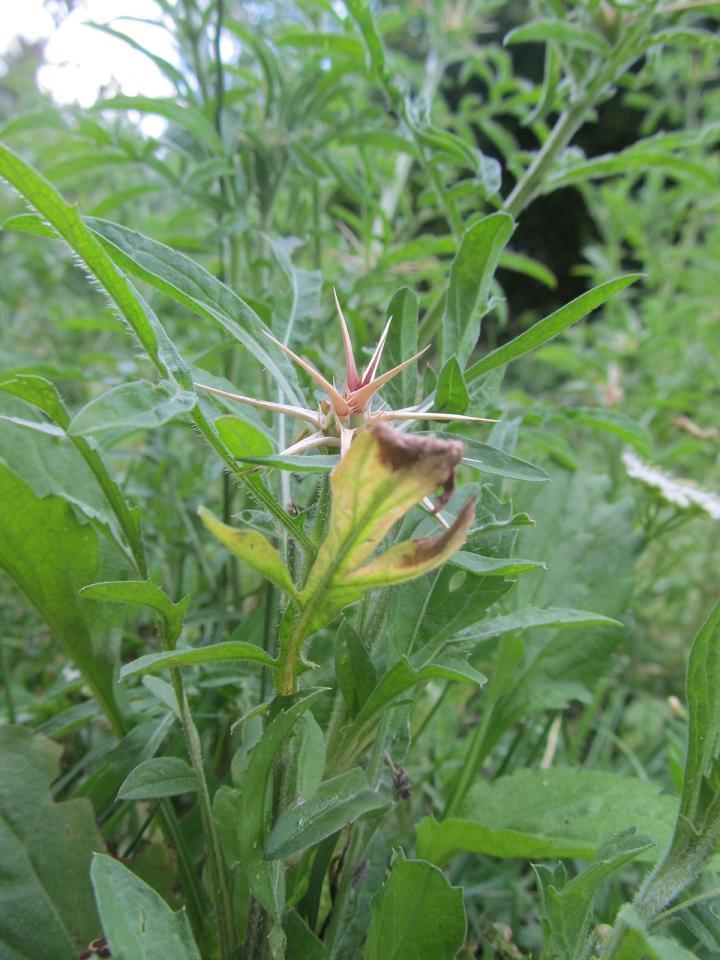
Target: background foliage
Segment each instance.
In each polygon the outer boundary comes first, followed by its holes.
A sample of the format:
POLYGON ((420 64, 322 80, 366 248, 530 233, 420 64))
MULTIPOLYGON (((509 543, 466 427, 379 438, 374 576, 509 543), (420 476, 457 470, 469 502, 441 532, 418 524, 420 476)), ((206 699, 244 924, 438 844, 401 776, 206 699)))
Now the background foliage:
MULTIPOLYGON (((58 108, 34 86, 41 49, 19 47, 0 80, 1 174, 17 189, 0 194, 3 289, 0 301, 0 636, 3 676, 0 811, 4 880, 0 943, 9 957, 72 958, 104 932, 115 955, 293 957, 713 957, 720 946, 720 922, 715 914, 717 612, 697 635, 686 695, 682 680, 690 643, 717 597, 719 303, 715 275, 720 249, 717 3, 578 2, 262 3, 157 0, 157 19, 176 41, 177 62, 155 61, 178 92, 163 101, 106 91, 93 109, 58 108), (282 592, 213 540, 196 513, 204 505, 226 522, 269 535, 295 575, 324 515, 322 458, 302 472, 273 467, 250 473, 238 458, 273 456, 296 440, 296 423, 197 392, 192 381, 271 400, 313 397, 312 385, 258 334, 262 326, 341 382, 334 287, 356 342, 368 356, 390 314, 387 367, 431 343, 427 357, 388 385, 383 397, 395 408, 429 397, 438 411, 496 418, 498 423, 447 428, 470 443, 451 517, 468 491, 479 496, 476 526, 455 562, 367 600, 315 634, 306 653, 316 664, 292 704, 272 702, 272 675, 255 664, 274 655, 282 592), (274 756, 268 744, 291 737, 290 774, 265 810, 274 756), (134 661, 177 645, 183 677, 134 661), (188 765, 182 729, 196 731, 198 751, 188 765), (166 121, 157 138, 142 132, 146 114, 166 121), (679 803, 695 839, 674 828, 679 803), (304 825, 295 816, 293 790, 305 798, 304 825), (23 162, 37 169, 72 206, 67 207, 23 162), (688 886, 689 907, 669 905, 688 886)), ((403 535, 432 532, 432 521, 415 510, 402 523, 403 535)), ((102 28, 127 43, 121 20, 102 28)))

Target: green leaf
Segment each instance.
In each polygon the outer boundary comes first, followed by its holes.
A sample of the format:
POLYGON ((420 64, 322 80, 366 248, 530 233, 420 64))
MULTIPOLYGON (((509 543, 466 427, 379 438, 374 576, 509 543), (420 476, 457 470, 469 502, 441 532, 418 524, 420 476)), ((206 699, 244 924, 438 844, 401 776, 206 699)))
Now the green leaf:
POLYGON ((300 621, 305 637, 327 624, 346 605, 358 599, 370 588, 412 579, 440 565, 461 546, 473 518, 473 500, 466 503, 452 527, 436 537, 396 544, 377 556, 372 556, 390 529, 415 504, 445 482, 462 455, 464 447, 456 442, 399 433, 382 424, 373 429, 360 433, 331 476, 332 504, 328 532, 298 600, 302 612, 300 621))
POLYGON ((335 673, 338 685, 345 701, 350 716, 354 718, 367 700, 377 683, 376 670, 360 635, 348 622, 344 621, 337 634, 335 652, 335 673))
POLYGON ((145 655, 124 666, 120 672, 120 679, 124 680, 132 676, 156 671, 164 668, 190 666, 206 663, 242 660, 256 662, 263 666, 273 667, 277 664, 262 648, 250 643, 241 641, 227 641, 191 649, 180 649, 173 651, 145 655))
POLYGON ((121 785, 117 795, 119 800, 137 800, 162 798, 190 792, 195 792, 200 788, 196 774, 185 760, 175 757, 154 757, 144 761, 134 768, 121 785))
POLYGON ((538 628, 570 628, 582 626, 598 626, 623 627, 620 621, 599 614, 573 609, 524 607, 514 613, 498 616, 480 623, 467 636, 473 640, 478 641, 512 632, 538 628))
POLYGON ((523 770, 489 783, 477 782, 464 801, 457 817, 438 822, 426 817, 418 826, 418 855, 442 866, 459 851, 505 858, 540 859, 556 857, 592 859, 608 836, 633 828, 656 844, 652 853, 648 850, 639 855, 642 859, 653 860, 666 840, 677 809, 676 799, 660 793, 659 785, 605 772, 555 768, 547 770, 523 770))
POLYGON ((117 732, 123 729, 124 721, 112 687, 117 655, 117 640, 110 635, 105 618, 95 617, 78 595, 80 588, 89 582, 97 579, 101 572, 101 555, 97 534, 89 524, 79 522, 68 500, 52 495, 37 497, 24 481, 0 462, 0 566, 15 582, 35 608, 81 672, 117 732))
POLYGON ((692 646, 688 665, 686 687, 689 716, 688 748, 681 799, 680 816, 700 829, 707 814, 707 807, 715 802, 720 782, 720 602, 718 601, 700 629, 692 646))
POLYGON ((185 911, 173 912, 160 895, 116 859, 96 853, 91 868, 91 878, 104 932, 113 956, 135 960, 162 960, 170 956, 175 960, 201 960, 185 911))
POLYGON ((288 941, 285 960, 328 960, 328 951, 323 942, 316 936, 296 910, 290 910, 286 916, 285 923, 285 929, 288 941))
POLYGON ((276 41, 279 46, 289 46, 301 48, 308 48, 327 55, 338 53, 356 60, 362 61, 364 54, 363 44, 355 38, 342 33, 334 33, 314 31, 306 32, 291 28, 280 33, 276 41))
POLYGON ((434 409, 440 412, 456 414, 464 414, 469 404, 470 398, 457 358, 453 355, 447 361, 440 372, 436 392, 434 409))
MULTIPOLYGON (((111 473, 105 461, 101 450, 94 440, 81 437, 68 437, 92 472, 106 500, 116 517, 129 546, 135 564, 139 572, 144 574, 146 566, 144 545, 138 511, 128 503, 120 487, 111 473)), ((0 389, 19 398, 43 411, 65 434, 70 422, 70 415, 60 394, 55 385, 45 378, 33 375, 19 374, 10 379, 0 383, 0 389)), ((77 481, 74 475, 69 489, 56 491, 76 496, 78 490, 77 481)), ((57 461, 55 457, 51 467, 54 476, 58 474, 57 461)), ((44 462, 50 462, 50 458, 38 450, 44 462)))
POLYGON ((160 749, 166 737, 176 721, 172 713, 166 711, 160 720, 143 721, 133 728, 129 733, 103 753, 93 764, 92 770, 76 791, 80 795, 89 798, 98 816, 105 816, 115 803, 118 789, 131 770, 144 760, 154 756, 160 749))
POLYGON ((386 636, 388 662, 394 663, 400 656, 412 654, 418 663, 432 660, 445 643, 466 628, 481 620, 486 610, 511 588, 512 583, 499 576, 486 576, 473 574, 448 564, 426 576, 403 586, 391 594, 386 636))
POLYGON ((97 23, 90 21, 85 21, 85 25, 108 35, 123 42, 136 51, 151 60, 155 65, 174 85, 178 91, 187 90, 187 81, 182 71, 165 59, 153 53, 140 43, 128 35, 106 24, 97 23))
POLYGON ((327 473, 339 463, 340 459, 339 455, 321 455, 278 455, 255 457, 245 457, 238 458, 241 462, 271 467, 287 472, 298 473, 327 473))
POLYGON ((500 255, 499 267, 531 277, 550 289, 557 289, 557 279, 551 270, 542 263, 526 255, 506 250, 500 255))
MULTIPOLYGON (((442 433, 443 438, 458 440, 466 445, 467 451, 462 461, 466 465, 489 475, 493 475, 533 482, 543 482, 549 479, 548 475, 544 470, 488 444, 452 433, 442 433)), ((419 435, 430 435, 430 432, 418 431, 419 435)))
POLYGON ((718 177, 714 170, 701 163, 662 149, 660 142, 653 142, 657 138, 650 138, 645 141, 641 141, 616 154, 608 154, 569 164, 548 177, 543 186, 541 193, 547 193, 563 187, 598 179, 615 176, 646 175, 649 171, 656 169, 678 180, 693 180, 710 189, 717 189, 718 177))
POLYGON ((385 77, 385 55, 382 40, 377 29, 370 6, 365 0, 346 0, 346 8, 360 30, 367 56, 368 68, 381 78, 385 77))
POLYGON ((144 605, 153 609, 163 618, 168 641, 173 644, 182 630, 183 619, 189 604, 189 597, 184 598, 176 603, 171 601, 163 589, 150 580, 143 581, 109 581, 90 584, 82 588, 80 594, 84 597, 94 600, 144 605))
POLYGON ((275 758, 289 738, 298 719, 326 690, 318 689, 287 698, 279 698, 279 710, 253 749, 240 792, 239 809, 239 849, 242 867, 247 877, 252 893, 278 923, 284 907, 285 885, 284 869, 279 861, 268 862, 262 859, 269 831, 267 802, 272 780, 272 769, 275 758))
POLYGON ((557 42, 605 56, 609 54, 610 48, 606 40, 599 34, 566 20, 560 20, 540 19, 516 28, 508 33, 503 40, 506 45, 534 42, 557 42))
POLYGON ((553 871, 546 867, 534 867, 540 881, 542 906, 549 932, 543 949, 556 960, 575 960, 586 953, 584 949, 592 920, 592 908, 596 893, 604 880, 626 863, 636 859, 647 851, 651 844, 630 830, 612 838, 600 847, 595 858, 588 868, 568 882, 561 885, 553 883, 551 879, 553 871))
POLYGON ((236 416, 227 415, 217 418, 214 422, 215 428, 228 449, 237 459, 257 457, 264 457, 272 454, 273 450, 271 442, 258 428, 236 416))
POLYGON ((299 720, 294 732, 290 749, 290 758, 283 784, 283 793, 279 809, 293 805, 298 798, 308 799, 313 796, 323 779, 326 760, 326 752, 325 737, 323 731, 311 712, 305 712, 299 720))
POLYGON ((198 513, 208 530, 228 549, 236 556, 281 588, 293 598, 297 598, 297 592, 288 569, 284 563, 277 548, 273 547, 264 535, 254 530, 243 530, 231 527, 221 522, 207 509, 200 507, 198 513))
POLYGON ((286 278, 289 292, 286 297, 278 301, 274 311, 282 317, 282 329, 278 330, 283 343, 288 344, 306 329, 308 322, 317 317, 320 311, 320 296, 322 285, 322 277, 319 271, 310 271, 296 265, 292 258, 293 253, 304 242, 295 237, 273 237, 265 234, 265 239, 272 249, 274 255, 286 278))
POLYGON ((633 447, 643 456, 647 458, 651 456, 651 441, 649 431, 632 418, 615 410, 604 408, 580 408, 567 411, 566 415, 570 420, 597 430, 614 434, 625 443, 633 447))
POLYGON ((641 274, 629 274, 601 284, 572 301, 538 322, 508 343, 499 347, 470 367, 465 373, 466 383, 474 380, 491 370, 504 365, 533 350, 556 336, 568 327, 586 316, 604 303, 617 292, 640 279, 641 274))
POLYGON ((153 361, 168 379, 177 379, 186 388, 190 386, 190 377, 172 344, 155 316, 126 278, 118 269, 85 224, 74 206, 69 205, 48 181, 6 147, 0 144, 0 172, 38 211, 70 246, 109 294, 111 298, 133 329, 153 361))
POLYGON ((332 769, 334 764, 351 754, 352 748, 363 740, 377 723, 381 714, 405 693, 417 685, 433 679, 437 679, 467 683, 479 686, 484 685, 487 678, 463 661, 449 657, 440 658, 436 662, 417 668, 413 667, 408 658, 403 656, 382 678, 370 695, 353 721, 346 727, 333 755, 329 758, 328 767, 332 769))
POLYGON ((268 348, 268 341, 262 332, 268 329, 250 306, 228 287, 187 256, 137 232, 106 220, 87 218, 87 224, 103 241, 113 259, 122 268, 193 311, 220 325, 244 345, 282 390, 288 401, 302 406, 304 402, 297 389, 295 374, 288 360, 268 348))
POLYGON ((387 799, 370 789, 365 772, 359 768, 355 768, 321 784, 309 799, 301 799, 280 814, 266 842, 265 855, 268 859, 281 859, 290 857, 318 843, 337 832, 367 813, 387 805, 387 799))
POLYGON ((192 410, 198 400, 195 393, 167 383, 155 384, 142 380, 118 385, 90 401, 74 416, 67 429, 70 436, 86 436, 109 430, 119 430, 152 429, 192 410))
POLYGON ((364 956, 366 960, 444 960, 453 960, 465 940, 466 920, 462 889, 451 886, 440 869, 422 860, 406 860, 401 852, 394 860, 390 876, 372 902, 372 916, 364 956))
MULTIPOLYGON (((414 292, 408 287, 402 287, 393 296, 388 307, 387 316, 392 318, 384 353, 388 368, 391 369, 418 352, 418 300, 414 292)), ((390 406, 397 409, 415 404, 418 377, 417 365, 411 364, 383 388, 383 392, 390 406)))
POLYGON ((98 100, 91 109, 99 111, 134 111, 146 115, 161 116, 189 133, 200 143, 208 147, 213 153, 222 154, 224 147, 212 122, 199 110, 191 105, 178 103, 175 99, 165 99, 136 96, 119 95, 107 100, 98 100))
POLYGON ((649 908, 652 916, 691 884, 714 853, 720 838, 720 696, 718 692, 720 681, 720 601, 718 601, 699 631, 692 646, 688 665, 686 686, 689 717, 688 743, 678 815, 670 845, 652 879, 642 890, 638 899, 638 908, 649 908))
POLYGON ((668 938, 651 935, 642 919, 633 906, 626 904, 621 910, 616 921, 624 928, 625 934, 620 945, 615 954, 616 960, 637 960, 641 957, 645 960, 696 960, 698 953, 692 953, 674 941, 668 938))
POLYGON ((488 557, 462 550, 455 553, 449 560, 450 564, 476 574, 502 576, 514 576, 527 571, 546 568, 544 563, 532 560, 525 560, 518 558, 502 558, 488 557))
POLYGON ((442 343, 441 362, 443 367, 454 354, 463 368, 475 347, 480 333, 480 320, 486 311, 490 285, 502 251, 514 229, 514 222, 510 216, 504 213, 494 213, 475 223, 466 230, 451 268, 448 294, 442 324, 442 343))
POLYGON ((47 225, 41 218, 34 214, 28 213, 14 215, 2 223, 2 229, 13 230, 32 234, 49 238, 55 238, 57 235, 53 228, 47 225))
POLYGON ((716 33, 709 30, 684 26, 675 26, 656 31, 647 38, 648 46, 662 44, 689 48, 694 51, 703 50, 717 51, 720 47, 720 38, 716 33))
MULTIPOLYGON (((161 374, 184 389, 190 389, 192 384, 191 374, 153 312, 127 278, 116 266, 103 247, 79 215, 46 180, 5 146, 0 145, 0 173, 50 222, 108 294, 129 324, 161 374)), ((185 257, 185 270, 176 264, 180 255, 160 245, 156 245, 170 254, 180 285, 188 282, 193 289, 208 284, 211 289, 227 296, 246 318, 262 327, 258 318, 244 303, 210 275, 185 257)), ((301 524, 289 516, 258 477, 248 476, 243 481, 281 523, 307 548, 312 549, 312 545, 301 524)), ((206 439, 229 466, 234 466, 233 458, 225 448, 198 404, 192 412, 192 418, 206 439)), ((207 315, 215 317, 257 353, 260 348, 256 338, 246 333, 239 325, 218 311, 208 308, 207 315)), ((266 365, 280 383, 288 381, 267 351, 259 350, 268 359, 266 365)), ((141 278, 150 280, 153 276, 149 271, 138 269, 141 278)), ((180 301, 192 304, 192 299, 178 291, 180 301)), ((128 257, 120 255, 123 267, 134 262, 128 257)), ((130 233, 141 241, 146 238, 130 233)), ((288 386, 288 396, 294 392, 288 386)))
POLYGON ((87 944, 97 933, 97 917, 87 876, 93 851, 105 849, 95 823, 92 808, 87 799, 75 799, 55 804, 49 788, 60 772, 61 747, 26 728, 5 726, 0 728, 0 890, 0 955, 12 960, 73 960, 77 955, 77 944, 87 944))

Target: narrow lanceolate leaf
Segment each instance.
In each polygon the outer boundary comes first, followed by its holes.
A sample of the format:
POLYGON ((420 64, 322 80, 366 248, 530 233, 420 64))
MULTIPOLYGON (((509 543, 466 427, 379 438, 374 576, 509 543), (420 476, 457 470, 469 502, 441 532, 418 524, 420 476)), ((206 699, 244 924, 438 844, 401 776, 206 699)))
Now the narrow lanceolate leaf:
MULTIPOLYGON (((0 144, 0 173, 53 227, 68 244, 105 290, 132 329, 160 373, 171 382, 186 390, 192 389, 192 378, 189 370, 154 313, 79 214, 46 179, 4 145, 0 144)), ((252 310, 226 287, 190 260, 159 244, 160 249, 170 256, 170 263, 163 263, 163 273, 171 268, 181 288, 187 282, 205 298, 212 300, 215 293, 229 299, 245 320, 258 329, 265 328, 252 310)), ((304 547, 311 549, 312 545, 301 524, 285 512, 258 477, 250 475, 243 480, 267 508, 304 547)), ((260 339, 218 308, 207 305, 198 311, 221 323, 257 354, 260 339)), ((235 467, 234 460, 197 404, 190 415, 205 438, 230 467, 235 467)), ((286 376, 265 350, 266 365, 277 382, 287 383, 287 396, 296 396, 286 376)), ((143 267, 133 271, 141 278, 165 290, 164 281, 143 267)), ((124 270, 135 262, 118 248, 113 248, 115 258, 124 270)), ((197 302, 170 283, 177 300, 191 306, 197 302)))
POLYGON ((603 283, 572 301, 537 323, 508 343, 495 350, 471 366, 465 373, 467 383, 498 367, 502 366, 535 349, 556 336, 564 330, 596 309, 616 293, 640 279, 641 274, 629 274, 603 283))
POLYGON ((646 882, 637 898, 637 905, 647 917, 656 913, 692 883, 714 852, 720 839, 720 687, 720 601, 718 601, 697 635, 691 651, 687 676, 687 696, 689 715, 688 745, 678 817, 669 847, 653 875, 646 882))
MULTIPOLYGON (((418 349, 418 303, 416 294, 408 287, 403 287, 394 294, 388 307, 387 315, 392 318, 385 349, 385 358, 390 369, 398 366, 405 358, 415 355, 418 349)), ((400 408, 414 404, 416 397, 418 376, 416 366, 412 365, 406 368, 384 388, 384 394, 392 408, 400 408)))
POLYGON ((140 96, 130 96, 118 95, 111 99, 97 101, 92 109, 106 111, 123 111, 134 110, 142 114, 161 116, 185 130, 217 154, 222 153, 223 145, 212 122, 197 108, 188 104, 180 104, 174 99, 162 99, 140 96))
POLYGON ((572 628, 582 626, 595 626, 622 627, 622 622, 599 614, 573 609, 526 607, 513 613, 496 617, 480 623, 467 633, 468 638, 478 641, 512 632, 541 628, 572 628))
POLYGON ((651 847, 651 843, 631 829, 614 836, 600 847, 594 860, 588 868, 567 882, 563 870, 559 875, 563 881, 558 882, 554 871, 546 866, 538 866, 534 868, 539 882, 541 906, 549 932, 545 945, 547 953, 557 960, 573 960, 587 954, 584 949, 589 932, 593 913, 592 909, 595 896, 602 882, 623 865, 637 858, 651 847))
POLYGON ((466 363, 476 345, 480 332, 481 317, 486 312, 489 287, 503 249, 514 229, 514 221, 507 213, 494 213, 472 225, 465 233, 451 268, 449 287, 443 323, 442 352, 441 360, 443 367, 454 354, 462 368, 466 363))
POLYGON ((553 41, 593 52, 605 56, 610 50, 607 40, 600 34, 563 19, 554 20, 548 19, 534 21, 513 30, 505 36, 504 43, 508 45, 533 42, 540 42, 545 43, 553 41))
POLYGON ((266 843, 265 854, 268 859, 278 859, 290 857, 316 844, 352 823, 365 814, 386 806, 389 799, 370 789, 365 772, 358 767, 322 783, 308 800, 301 798, 291 807, 281 813, 266 843))
POLYGON ((150 580, 143 581, 111 581, 94 583, 83 587, 80 593, 84 598, 112 602, 137 604, 153 608, 162 618, 168 640, 173 644, 181 632, 183 619, 189 603, 189 597, 184 598, 176 603, 171 601, 163 589, 150 580))
POLYGON ((462 889, 451 885, 441 870, 423 860, 407 860, 401 852, 394 861, 390 876, 373 900, 371 907, 371 920, 364 956, 366 960, 386 960, 391 957, 395 960, 453 960, 465 940, 466 920, 462 889))
POLYGON ((401 434, 381 424, 358 435, 346 456, 334 470, 331 478, 332 506, 328 533, 299 597, 305 635, 315 631, 334 618, 343 606, 358 599, 371 587, 411 579, 438 566, 457 550, 463 542, 474 516, 472 502, 466 505, 451 528, 439 535, 399 545, 367 563, 391 528, 410 508, 442 486, 452 482, 453 471, 465 452, 461 442, 401 434))
POLYGON ((704 807, 715 799, 720 786, 720 600, 716 605, 701 628, 695 640, 691 651, 687 676, 687 695, 689 714, 689 727, 688 748, 681 803, 681 816, 700 827, 699 816, 704 813, 704 807))
POLYGON ((254 530, 232 528, 220 521, 207 509, 200 507, 198 512, 204 524, 217 539, 236 556, 288 593, 291 597, 296 597, 296 590, 289 571, 283 562, 278 550, 272 546, 265 536, 254 530))
MULTIPOLYGON (((490 475, 494 475, 533 482, 543 482, 549 479, 548 474, 539 467, 513 456, 498 448, 474 439, 464 437, 451 433, 443 433, 443 437, 447 439, 456 439, 466 444, 467 450, 462 462, 471 468, 490 475)), ((417 433, 425 434, 425 430, 417 433)))
POLYGON ((352 723, 345 728, 333 754, 328 760, 328 767, 332 769, 341 764, 347 756, 351 756, 353 751, 377 724, 383 712, 392 704, 415 687, 434 679, 459 682, 481 686, 485 684, 487 678, 468 664, 459 659, 445 657, 427 665, 415 668, 406 657, 402 657, 385 675, 370 694, 352 723))
POLYGON ((189 374, 157 320, 129 281, 118 269, 85 224, 74 206, 69 205, 47 180, 4 145, 0 145, 0 176, 5 177, 19 193, 27 199, 69 245, 105 289, 134 331, 154 363, 168 379, 177 379, 185 387, 192 386, 189 374))
POLYGON ((142 380, 121 384, 92 399, 74 416, 67 429, 70 436, 86 436, 112 430, 125 430, 152 429, 192 410, 198 399, 194 391, 180 389, 170 384, 153 384, 148 381, 142 380))
POLYGON ((247 661, 256 662, 263 666, 272 667, 276 666, 275 661, 261 648, 243 641, 227 641, 203 647, 146 655, 124 666, 119 674, 122 680, 134 675, 154 672, 164 668, 188 666, 225 661, 247 661))
POLYGON ((302 404, 302 398, 298 392, 294 373, 290 364, 269 349, 262 334, 267 328, 250 306, 228 287, 190 258, 162 243, 113 222, 95 218, 87 218, 86 224, 104 243, 110 257, 124 270, 159 290, 170 298, 223 327, 242 344, 270 373, 274 382, 282 389, 284 397, 294 403, 302 404))
POLYGON ((265 730, 252 752, 241 790, 239 808, 239 848, 242 866, 253 894, 276 921, 280 919, 284 905, 284 871, 279 861, 266 861, 263 856, 270 825, 268 800, 272 785, 272 771, 275 758, 286 742, 299 718, 325 690, 316 689, 285 700, 286 708, 281 709, 265 730))

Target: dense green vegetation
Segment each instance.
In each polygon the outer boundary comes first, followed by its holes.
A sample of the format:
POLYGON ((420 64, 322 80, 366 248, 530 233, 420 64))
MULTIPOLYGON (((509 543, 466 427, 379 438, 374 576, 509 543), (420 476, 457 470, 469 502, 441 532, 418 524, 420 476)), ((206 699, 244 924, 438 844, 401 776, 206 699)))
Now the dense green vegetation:
MULTIPOLYGON (((18 48, 0 79, 0 325, 0 958, 66 960, 83 956, 187 960, 424 960, 537 957, 546 960, 707 960, 720 954, 720 608, 718 604, 720 263, 720 3, 649 0, 386 2, 156 0, 156 18, 178 48, 173 64, 146 50, 177 92, 165 100, 106 93, 92 109, 58 108, 34 84, 41 48, 18 48), (149 137, 143 117, 162 117, 162 133, 149 137)), ((120 21, 99 28, 136 47, 120 21)))

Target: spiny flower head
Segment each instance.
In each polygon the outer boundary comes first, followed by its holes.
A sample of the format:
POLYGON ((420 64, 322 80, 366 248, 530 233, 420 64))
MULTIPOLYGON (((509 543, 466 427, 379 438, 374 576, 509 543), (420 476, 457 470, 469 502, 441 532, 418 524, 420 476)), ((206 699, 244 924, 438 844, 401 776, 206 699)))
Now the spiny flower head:
POLYGON ((383 421, 421 420, 477 422, 494 422, 483 418, 423 411, 417 407, 371 410, 371 401, 381 388, 406 368, 417 361, 430 348, 427 347, 379 376, 378 371, 392 319, 388 320, 369 362, 361 376, 358 371, 348 328, 337 297, 333 290, 340 326, 345 358, 345 384, 340 389, 328 380, 312 365, 267 331, 262 331, 270 340, 308 374, 311 379, 324 393, 327 399, 316 409, 307 408, 240 395, 197 383, 197 387, 214 394, 309 423, 316 428, 314 433, 303 436, 281 453, 287 455, 296 454, 321 445, 340 446, 342 455, 348 450, 357 428, 383 421))

